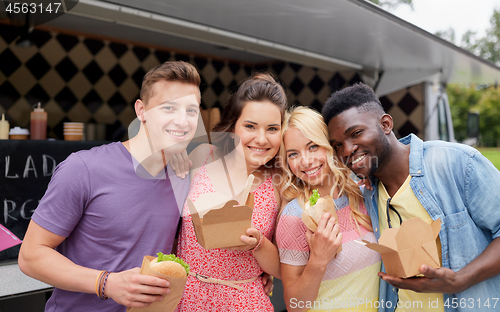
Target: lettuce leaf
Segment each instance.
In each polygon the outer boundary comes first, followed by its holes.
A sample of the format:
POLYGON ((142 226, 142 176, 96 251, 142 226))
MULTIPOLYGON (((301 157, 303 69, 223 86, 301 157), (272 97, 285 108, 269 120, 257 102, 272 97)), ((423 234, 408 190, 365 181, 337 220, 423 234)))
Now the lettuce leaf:
POLYGON ((187 274, 189 274, 190 270, 190 266, 182 259, 178 257, 177 257, 173 254, 164 254, 161 252, 159 252, 158 254, 157 252, 158 258, 157 262, 166 261, 173 261, 178 263, 182 265, 186 271, 187 274))
POLYGON ((319 192, 318 194, 318 189, 314 189, 316 190, 313 190, 313 194, 310 196, 309 200, 310 206, 311 206, 315 205, 320 197, 319 192))

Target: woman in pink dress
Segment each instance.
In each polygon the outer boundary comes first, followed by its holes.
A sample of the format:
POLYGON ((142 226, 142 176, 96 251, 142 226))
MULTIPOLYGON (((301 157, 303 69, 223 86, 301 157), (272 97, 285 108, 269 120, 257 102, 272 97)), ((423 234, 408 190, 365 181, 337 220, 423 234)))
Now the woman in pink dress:
POLYGON ((243 81, 236 92, 231 95, 221 117, 221 122, 214 127, 213 131, 235 134, 235 140, 227 140, 227 144, 217 147, 206 144, 197 147, 190 155, 194 165, 191 174, 192 183, 188 198, 194 203, 201 194, 215 192, 217 181, 213 177, 222 172, 234 179, 239 171, 245 178, 252 173, 255 177, 251 190, 254 196, 254 207, 252 217, 252 226, 241 239, 246 245, 229 249, 205 249, 197 242, 188 205, 184 207, 180 240, 178 247, 178 255, 190 264, 190 270, 210 279, 193 276, 189 276, 181 301, 176 311, 274 311, 268 295, 264 291, 261 275, 264 271, 273 276, 280 277, 278 249, 272 242, 272 238, 279 205, 279 194, 274 186, 273 175, 279 176, 274 162, 281 143, 281 122, 287 103, 285 92, 270 74, 258 73, 243 81), (223 156, 237 150, 244 155, 244 164, 239 163, 232 158, 223 156), (225 159, 224 170, 220 162, 214 159, 225 159), (233 143, 239 139, 239 144, 233 143))

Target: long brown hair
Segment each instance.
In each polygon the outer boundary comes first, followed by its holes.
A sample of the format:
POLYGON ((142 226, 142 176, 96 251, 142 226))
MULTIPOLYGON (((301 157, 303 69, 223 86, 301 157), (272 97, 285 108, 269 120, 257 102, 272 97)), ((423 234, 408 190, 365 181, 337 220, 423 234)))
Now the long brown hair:
MULTIPOLYGON (((287 97, 284 89, 270 73, 258 72, 252 75, 241 82, 236 92, 232 93, 229 97, 221 115, 221 121, 212 128, 212 132, 225 132, 230 133, 234 132, 235 126, 237 121, 240 117, 246 103, 250 101, 260 102, 264 101, 268 101, 276 105, 280 109, 281 117, 280 124, 283 119, 284 113, 287 107, 287 97)), ((228 139, 224 139, 221 147, 224 153, 227 154, 235 148, 233 140, 228 139)), ((217 145, 217 141, 212 143, 217 145)), ((274 162, 274 157, 272 161, 274 162)))

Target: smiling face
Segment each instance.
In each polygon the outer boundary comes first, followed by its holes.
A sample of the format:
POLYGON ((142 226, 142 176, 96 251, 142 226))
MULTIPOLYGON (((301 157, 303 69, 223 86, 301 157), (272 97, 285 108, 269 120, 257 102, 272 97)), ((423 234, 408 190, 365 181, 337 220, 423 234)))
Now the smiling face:
POLYGON ((390 148, 390 144, 386 134, 390 133, 393 128, 389 128, 381 122, 387 115, 380 117, 377 112, 369 111, 360 111, 357 107, 353 107, 332 118, 329 123, 328 127, 330 138, 330 143, 343 163, 347 165, 358 177, 363 178, 368 177, 376 173, 379 167, 387 157, 390 148))
POLYGON ((193 137, 196 131, 200 110, 200 93, 198 87, 194 85, 182 82, 171 81, 167 82, 163 81, 159 81, 154 84, 152 88, 153 92, 146 105, 139 105, 138 114, 138 118, 143 122, 151 140, 154 152, 164 150, 170 154, 182 152, 193 137))
POLYGON ((239 136, 243 149, 248 170, 256 169, 271 160, 277 153, 279 149, 281 141, 281 114, 278 106, 268 101, 257 102, 253 101, 246 102, 241 114, 234 127, 234 133, 239 136))
POLYGON ((332 173, 327 162, 326 149, 313 142, 302 134, 302 132, 297 128, 293 127, 288 129, 285 133, 284 138, 284 143, 286 154, 287 163, 290 169, 295 176, 309 184, 313 188, 317 188, 328 187, 327 192, 319 192, 327 194, 329 193, 328 177, 332 173))

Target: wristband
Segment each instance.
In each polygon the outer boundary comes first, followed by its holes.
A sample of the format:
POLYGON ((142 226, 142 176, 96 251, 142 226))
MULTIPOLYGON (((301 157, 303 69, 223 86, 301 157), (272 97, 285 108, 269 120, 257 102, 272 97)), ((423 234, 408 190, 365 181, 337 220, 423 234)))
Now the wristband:
POLYGON ((258 243, 256 246, 249 250, 250 251, 254 253, 259 250, 260 250, 263 244, 263 241, 265 237, 260 231, 259 233, 260 235, 258 243))
POLYGON ((101 274, 99 283, 98 292, 98 297, 103 300, 109 299, 108 298, 108 297, 104 295, 104 291, 106 282, 108 277, 110 273, 109 271, 103 271, 102 276, 101 274))
POLYGON ((104 276, 106 273, 106 271, 103 271, 101 275, 100 273, 98 288, 98 292, 97 294, 99 298, 101 298, 101 294, 102 284, 104 276))
POLYGON ((111 272, 107 271, 106 270, 105 276, 103 280, 102 290, 100 298, 103 300, 107 300, 108 298, 104 293, 106 283, 109 276, 111 272))
POLYGON ((104 270, 100 272, 97 277, 95 284, 95 290, 98 297, 101 295, 99 295, 99 291, 100 281, 102 276, 106 271, 104 270))

